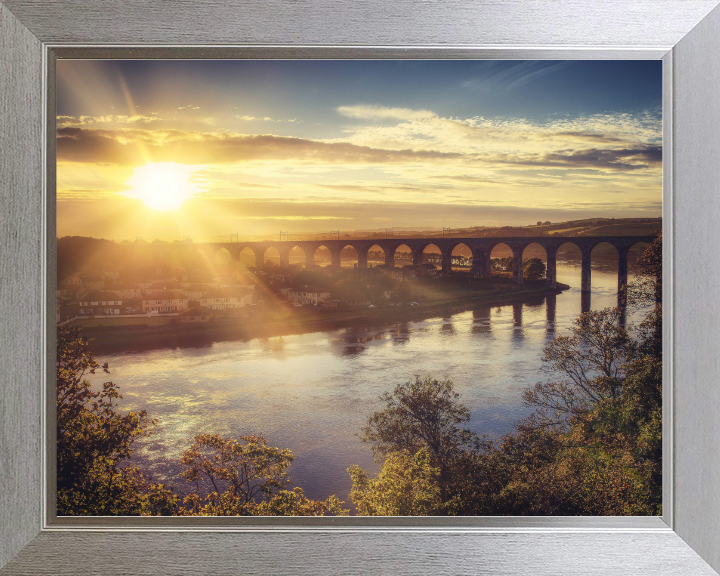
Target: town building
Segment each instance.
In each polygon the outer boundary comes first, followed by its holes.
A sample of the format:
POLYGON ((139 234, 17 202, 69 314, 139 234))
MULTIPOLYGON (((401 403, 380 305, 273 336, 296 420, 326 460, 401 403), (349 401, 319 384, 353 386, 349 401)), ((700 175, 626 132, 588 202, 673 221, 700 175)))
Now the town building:
POLYGON ((222 288, 212 290, 203 295, 199 300, 200 305, 215 310, 221 310, 238 308, 242 308, 252 304, 252 292, 238 288, 222 288))
POLYGON ((325 289, 320 288, 316 286, 303 286, 305 287, 292 289, 288 293, 288 298, 294 302, 301 304, 312 304, 316 305, 329 299, 330 297, 330 292, 325 289))
POLYGON ((78 300, 78 314, 86 316, 101 315, 111 315, 120 314, 123 310, 123 302, 120 296, 114 292, 106 291, 97 291, 89 293, 78 300))
POLYGON ((216 288, 207 285, 199 284, 187 284, 183 283, 183 286, 180 290, 184 295, 193 300, 198 300, 205 294, 216 288))
POLYGON ((165 313, 182 312, 188 308, 189 300, 182 292, 176 291, 166 291, 162 292, 157 292, 146 294, 142 299, 142 309, 143 313, 165 313))

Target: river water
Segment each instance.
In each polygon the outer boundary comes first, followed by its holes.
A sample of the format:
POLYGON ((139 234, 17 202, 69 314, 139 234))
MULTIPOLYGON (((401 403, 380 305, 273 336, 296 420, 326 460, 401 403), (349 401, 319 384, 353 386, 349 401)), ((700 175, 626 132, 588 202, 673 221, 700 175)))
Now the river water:
MULTIPOLYGON (((520 400, 523 390, 548 376, 541 371, 543 348, 555 335, 564 335, 581 311, 580 267, 558 262, 557 280, 572 287, 552 300, 496 307, 483 307, 449 316, 361 329, 356 328, 241 341, 221 342, 203 346, 98 355, 99 363, 109 363, 113 381, 119 385, 124 398, 120 404, 122 411, 144 409, 160 423, 152 436, 137 443, 133 461, 157 479, 172 483, 182 494, 191 488, 180 476, 179 457, 198 433, 216 433, 229 437, 263 433, 269 445, 291 449, 297 460, 289 468, 293 486, 301 486, 309 498, 319 499, 334 494, 347 502, 351 484, 346 468, 355 463, 371 472, 377 472, 369 446, 360 441, 359 433, 373 411, 383 408, 378 396, 417 375, 451 379, 471 413, 469 429, 495 438, 513 430, 513 423, 530 413, 520 400)), ((593 268, 591 309, 602 309, 616 304, 617 274, 593 268)), ((108 377, 102 373, 93 377, 98 384, 108 377)))

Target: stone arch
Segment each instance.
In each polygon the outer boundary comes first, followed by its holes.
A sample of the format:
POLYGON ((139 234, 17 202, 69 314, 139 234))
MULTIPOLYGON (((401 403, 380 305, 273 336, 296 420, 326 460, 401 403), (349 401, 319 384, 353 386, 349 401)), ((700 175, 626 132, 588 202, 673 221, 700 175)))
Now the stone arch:
POLYGON ((596 265, 606 266, 613 269, 616 269, 618 257, 620 250, 612 243, 608 241, 603 241, 594 243, 590 249, 591 258, 596 265))
POLYGON ((367 267, 372 267, 380 265, 385 263, 386 257, 386 250, 381 246, 377 244, 373 244, 368 248, 366 253, 367 263, 367 267))
POLYGON ((508 277, 512 272, 512 264, 509 259, 513 258, 513 250, 509 245, 502 241, 498 241, 490 245, 488 249, 488 253, 490 258, 490 266, 491 276, 493 275, 503 277, 508 277))
POLYGON ((305 249, 298 245, 294 245, 296 246, 292 246, 288 252, 288 264, 301 264, 304 266, 306 265, 307 253, 305 249))
POLYGON ((248 246, 246 246, 237 251, 237 257, 241 264, 247 267, 257 267, 257 255, 255 250, 248 246))
POLYGON ((581 269, 581 265, 583 254, 581 247, 573 241, 566 241, 557 246, 555 254, 556 260, 563 264, 562 271, 562 275, 560 281, 576 288, 581 284, 582 274, 581 269))
POLYGON ((556 254, 557 259, 561 261, 565 264, 565 271, 563 281, 574 287, 580 286, 581 292, 589 292, 591 276, 590 257, 594 244, 583 243, 582 241, 572 241, 568 240, 558 246, 556 254))
POLYGON ((420 264, 434 264, 439 270, 442 266, 442 251, 436 243, 428 242, 421 247, 420 252, 420 264))
POLYGON ((623 250, 624 271, 620 271, 620 255, 621 251, 614 243, 607 241, 600 241, 592 244, 589 250, 589 258, 583 258, 583 266, 582 291, 589 292, 591 288, 591 276, 593 263, 598 268, 609 272, 613 271, 617 271, 618 277, 618 292, 620 292, 622 286, 627 285, 627 256, 623 250))
POLYGON ((319 266, 324 267, 332 266, 333 262, 333 252, 330 247, 325 244, 321 244, 312 249, 313 255, 314 263, 319 266))
MULTIPOLYGON (((548 249, 536 242, 531 242, 523 247, 521 254, 523 265, 523 274, 524 280, 538 280, 549 279, 548 270, 549 259, 548 254, 548 249), (530 273, 539 275, 535 278, 532 274, 529 278, 525 272, 525 260, 536 259, 534 258, 541 260, 544 264, 544 270, 537 269, 539 270, 532 269, 530 273)), ((547 285, 551 285, 550 281, 547 285)))
POLYGON ((449 252, 449 271, 457 270, 460 271, 465 271, 469 272, 472 268, 473 258, 473 253, 470 247, 466 244, 462 242, 459 242, 450 247, 449 252))
POLYGON ((582 258, 582 248, 580 244, 569 240, 567 240, 557 247, 556 257, 560 260, 570 262, 575 262, 579 263, 582 258))
POLYGON ((413 260, 413 252, 411 247, 405 243, 401 243, 391 248, 393 262, 395 266, 402 266, 412 264, 413 260))
POLYGON ((263 251, 262 264, 263 267, 268 266, 273 266, 277 267, 281 266, 281 252, 276 246, 271 245, 266 247, 265 247, 263 251))
POLYGON ((228 249, 221 247, 214 253, 213 260, 216 266, 228 266, 232 261, 232 256, 228 249))
POLYGON ((355 246, 351 244, 346 245, 341 247, 339 255, 340 255, 340 263, 341 267, 351 268, 355 268, 359 266, 360 256, 360 252, 355 246))

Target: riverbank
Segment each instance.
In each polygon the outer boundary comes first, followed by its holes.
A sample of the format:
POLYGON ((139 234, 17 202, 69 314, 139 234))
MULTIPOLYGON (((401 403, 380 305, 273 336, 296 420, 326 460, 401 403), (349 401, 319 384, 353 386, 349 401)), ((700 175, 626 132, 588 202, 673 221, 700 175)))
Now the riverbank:
POLYGON ((540 302, 549 296, 555 296, 570 287, 559 283, 557 289, 550 289, 542 284, 509 287, 505 285, 499 290, 479 290, 474 294, 464 290, 456 297, 410 305, 395 306, 387 305, 374 308, 356 306, 340 308, 316 308, 284 309, 284 314, 272 316, 258 312, 252 318, 244 319, 217 321, 201 324, 176 324, 172 318, 164 324, 113 325, 83 326, 81 321, 73 323, 83 328, 84 335, 92 340, 92 347, 98 353, 106 353, 192 346, 206 346, 219 341, 248 340, 252 339, 365 326, 376 326, 415 321, 436 317, 445 317, 478 307, 491 307, 522 303, 540 302))

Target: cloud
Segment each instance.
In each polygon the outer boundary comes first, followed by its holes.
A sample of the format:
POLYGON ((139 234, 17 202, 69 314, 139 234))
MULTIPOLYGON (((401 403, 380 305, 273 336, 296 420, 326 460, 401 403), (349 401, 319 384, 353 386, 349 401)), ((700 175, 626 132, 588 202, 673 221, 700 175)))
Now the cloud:
POLYGON ((496 162, 529 166, 602 169, 629 171, 647 168, 653 166, 660 166, 662 162, 662 146, 649 145, 644 147, 631 149, 599 149, 595 148, 575 151, 571 150, 565 150, 553 153, 534 155, 520 155, 512 156, 508 155, 492 158, 496 162))
POLYGON ((144 130, 136 129, 114 130, 100 130, 65 127, 57 130, 57 156, 59 161, 90 163, 104 163, 133 166, 139 166, 150 162, 176 162, 190 164, 215 164, 257 161, 293 161, 309 164, 382 164, 423 162, 461 158, 462 154, 410 149, 391 150, 375 148, 342 142, 329 143, 306 139, 268 135, 248 135, 232 133, 208 133, 173 130, 144 130))
POLYGON ((660 113, 622 114, 603 114, 584 117, 550 119, 543 121, 533 121, 522 118, 445 118, 436 116, 406 120, 391 126, 373 125, 348 128, 342 140, 360 145, 395 149, 409 147, 467 154, 493 154, 548 153, 561 148, 576 149, 634 147, 662 143, 662 127, 660 113))
MULTIPOLYGON (((131 116, 125 115, 84 116, 75 117, 71 116, 57 116, 56 119, 58 126, 78 126, 82 125, 116 123, 124 124, 147 123, 152 123, 161 119, 151 116, 147 116, 136 114, 131 116)), ((158 114, 154 112, 151 114, 158 114)))
POLYGON ((553 134, 549 134, 548 137, 565 137, 576 138, 581 141, 593 141, 605 143, 612 143, 621 142, 624 140, 618 137, 581 131, 561 131, 553 134))
POLYGON ((481 63, 478 68, 479 75, 461 83, 461 87, 473 90, 477 90, 489 93, 507 92, 522 86, 541 76, 558 71, 570 65, 573 61, 525 61, 517 63, 508 67, 506 62, 489 61, 481 63))
POLYGON ((274 119, 270 117, 258 117, 247 115, 238 116, 240 115, 234 117, 244 121, 256 121, 279 122, 288 122, 292 123, 297 122, 297 119, 274 119))
POLYGON ((436 113, 426 110, 416 110, 405 108, 393 108, 377 106, 363 105, 355 106, 341 106, 336 109, 342 115, 352 118, 370 120, 388 119, 407 120, 421 120, 437 118, 436 113))

